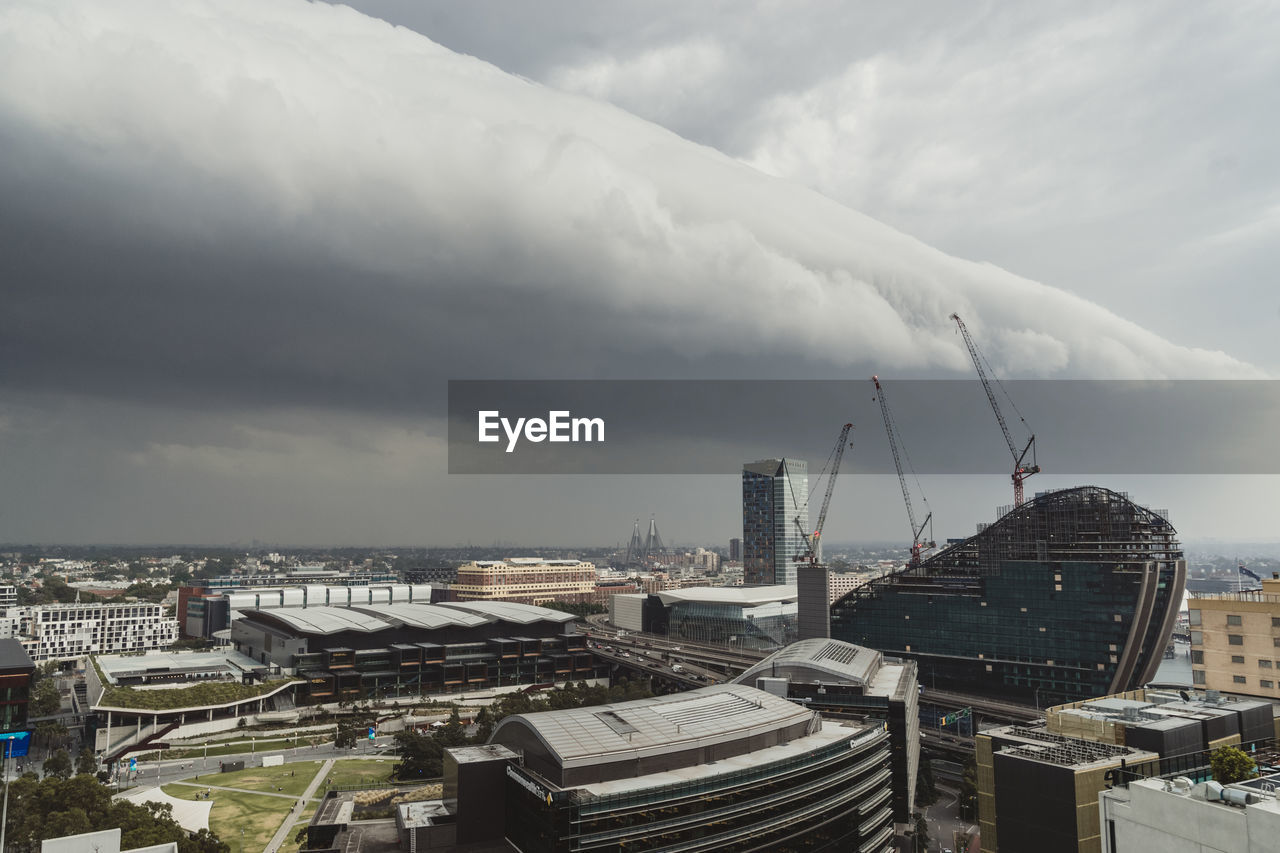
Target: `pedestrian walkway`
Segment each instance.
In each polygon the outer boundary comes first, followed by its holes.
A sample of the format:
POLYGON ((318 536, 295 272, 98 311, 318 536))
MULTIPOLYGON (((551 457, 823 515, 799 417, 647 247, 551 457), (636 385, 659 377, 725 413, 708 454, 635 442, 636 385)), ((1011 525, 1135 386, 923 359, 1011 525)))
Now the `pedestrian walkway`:
POLYGON ((194 787, 216 791, 226 791, 238 793, 266 796, 289 799, 296 799, 295 795, 275 792, 233 787, 221 786, 197 782, 176 781, 165 783, 165 786, 172 785, 180 785, 194 787))
POLYGON ((306 790, 287 816, 274 836, 265 849, 264 853, 277 853, 282 844, 287 840, 296 820, 304 813, 307 802, 311 800, 316 790, 328 775, 334 764, 334 759, 328 759, 322 765, 306 790))

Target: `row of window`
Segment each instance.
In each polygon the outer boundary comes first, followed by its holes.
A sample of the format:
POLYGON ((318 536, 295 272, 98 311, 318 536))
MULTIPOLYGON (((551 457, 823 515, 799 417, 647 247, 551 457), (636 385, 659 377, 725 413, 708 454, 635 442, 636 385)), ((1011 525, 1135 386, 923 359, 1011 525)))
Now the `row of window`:
MULTIPOLYGON (((1192 670, 1192 677, 1193 684, 1202 685, 1206 683, 1206 670, 1192 670)), ((1263 679, 1259 678, 1258 684, 1260 688, 1269 689, 1274 689, 1274 679, 1263 679)), ((1248 681, 1247 677, 1242 675, 1232 675, 1233 684, 1246 685, 1248 681)))
MULTIPOLYGON (((1189 617, 1189 625, 1194 626, 1198 626, 1202 625, 1202 617, 1201 610, 1197 609, 1189 609, 1188 613, 1189 617)), ((1226 624, 1229 626, 1242 626, 1242 615, 1236 614, 1226 614, 1226 624)), ((1271 628, 1280 628, 1280 616, 1271 616, 1271 628)))

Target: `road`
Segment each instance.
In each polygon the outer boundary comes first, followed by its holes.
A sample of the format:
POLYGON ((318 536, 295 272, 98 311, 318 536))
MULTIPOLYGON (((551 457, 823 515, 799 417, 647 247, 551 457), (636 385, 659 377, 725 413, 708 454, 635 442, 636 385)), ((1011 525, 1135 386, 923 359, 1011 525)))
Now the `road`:
POLYGON ((977 831, 977 827, 973 823, 960 820, 958 816, 958 788, 946 787, 940 782, 937 786, 939 797, 935 804, 926 808, 925 813, 929 826, 929 832, 932 840, 929 851, 939 851, 948 847, 958 852, 961 848, 957 846, 958 835, 966 832, 973 833, 977 831))

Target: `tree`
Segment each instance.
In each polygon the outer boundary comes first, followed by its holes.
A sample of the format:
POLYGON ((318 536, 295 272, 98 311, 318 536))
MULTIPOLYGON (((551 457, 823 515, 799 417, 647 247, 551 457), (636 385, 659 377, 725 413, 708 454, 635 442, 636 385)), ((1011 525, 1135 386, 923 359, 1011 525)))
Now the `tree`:
POLYGON ((1253 759, 1245 751, 1233 746, 1224 746, 1213 751, 1210 756, 1212 773, 1214 780, 1224 785, 1245 780, 1257 775, 1257 768, 1253 759))
POLYGON ((914 820, 914 838, 913 849, 919 853, 927 853, 932 840, 930 835, 926 816, 920 812, 916 812, 914 820))
POLYGON ((401 760, 394 768, 393 775, 400 779, 435 779, 443 774, 443 745, 435 736, 411 730, 407 730, 396 734, 397 747, 401 760))
POLYGON ((32 693, 29 704, 29 712, 31 716, 36 717, 48 716, 57 713, 61 706, 61 696, 54 679, 50 678, 43 678, 38 683, 32 693))
POLYGON ((919 764, 915 794, 916 804, 920 806, 929 806, 936 802, 938 797, 930 760, 922 757, 919 764))
POLYGON ((977 807, 976 758, 970 756, 966 761, 961 782, 959 796, 960 818, 972 821, 978 821, 977 807))
POLYGON ((472 742, 481 744, 487 743, 493 731, 494 725, 492 714, 487 706, 482 706, 476 716, 475 721, 477 730, 472 742))
POLYGON ((357 741, 357 730, 354 724, 347 722, 338 723, 335 739, 335 746, 338 748, 345 748, 354 747, 357 741))
POLYGON ((66 779, 72 777, 73 766, 68 752, 64 749, 58 749, 43 762, 43 770, 46 777, 51 776, 66 779))
POLYGON ((80 752, 76 762, 76 774, 94 774, 97 772, 98 764, 94 751, 86 746, 80 752))

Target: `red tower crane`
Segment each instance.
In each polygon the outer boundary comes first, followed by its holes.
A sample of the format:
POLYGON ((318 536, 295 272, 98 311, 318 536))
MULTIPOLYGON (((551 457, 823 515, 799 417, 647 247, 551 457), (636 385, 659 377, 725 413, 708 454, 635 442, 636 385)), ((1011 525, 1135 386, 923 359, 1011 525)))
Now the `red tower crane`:
POLYGON ((903 469, 898 447, 897 430, 890 413, 885 395, 876 375, 871 378, 875 386, 895 466, 912 530, 911 558, 908 564, 911 569, 920 564, 922 551, 925 547, 934 548, 933 541, 926 542, 921 538, 925 527, 931 524, 932 512, 928 513, 921 524, 917 526, 915 511, 903 469))
MULTIPOLYGON (((845 448, 852 445, 847 439, 853 427, 853 423, 846 423, 842 428, 835 446, 824 470, 830 470, 824 497, 813 533, 809 534, 805 529, 798 515, 794 521, 800 532, 806 547, 806 553, 797 558, 798 562, 818 563, 816 552, 826 519, 837 475, 845 448)), ((818 476, 822 476, 821 471, 818 476)))
POLYGON ((983 367, 983 359, 959 314, 954 313, 949 317, 955 321, 966 344, 984 389, 1014 461, 1012 480, 1014 487, 1014 506, 1020 506, 1024 501, 1024 493, 1023 480, 1041 470, 1035 461, 1034 437, 1033 433, 1023 450, 1019 452, 1001 411, 990 381, 983 367), (1032 457, 1030 464, 1025 463, 1029 452, 1032 457))

